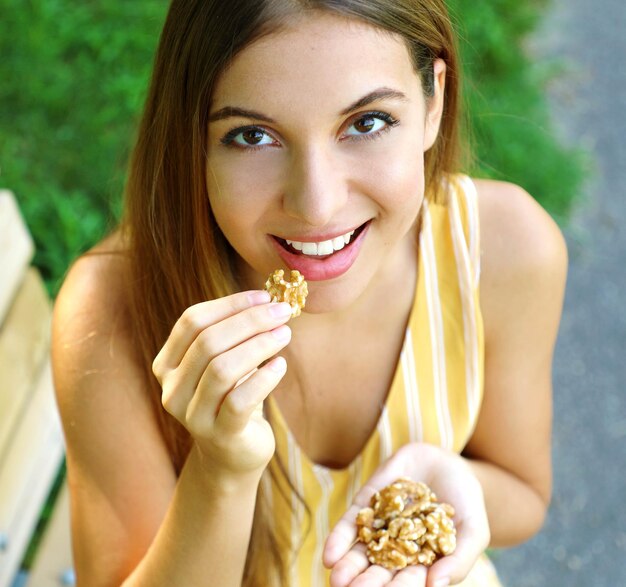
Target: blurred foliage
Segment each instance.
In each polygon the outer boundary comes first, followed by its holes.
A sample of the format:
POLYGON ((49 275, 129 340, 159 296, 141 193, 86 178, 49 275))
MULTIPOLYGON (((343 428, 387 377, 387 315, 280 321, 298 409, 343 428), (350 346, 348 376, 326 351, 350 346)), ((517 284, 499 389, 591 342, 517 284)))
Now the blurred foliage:
POLYGON ((524 49, 524 42, 537 27, 542 15, 549 4, 549 0, 527 0, 523 3, 512 0, 492 0, 488 2, 468 3, 463 0, 447 0, 459 35, 464 72, 464 90, 469 119, 470 137, 475 159, 472 173, 478 176, 510 181, 519 184, 535 197, 555 218, 560 224, 564 224, 575 200, 579 197, 584 178, 591 170, 590 156, 581 150, 559 144, 550 119, 545 92, 548 83, 566 70, 565 64, 556 60, 534 62, 524 49))
MULTIPOLYGON (((118 218, 127 160, 145 93, 158 37, 167 10, 166 0, 112 1, 23 0, 0 0, 0 186, 14 190, 36 242, 36 264, 40 269, 52 294, 56 292, 70 261, 99 240, 118 218)), ((566 218, 573 196, 579 192, 584 168, 583 155, 558 144, 551 129, 543 91, 547 81, 558 73, 558 63, 531 63, 523 51, 523 40, 535 28, 546 0, 493 0, 476 3, 448 0, 461 36, 462 53, 467 77, 466 88, 476 160, 474 174, 512 181, 525 187, 561 222, 566 218)))
POLYGON ((65 0, 27 0, 18 4, 13 0, 0 0, 0 185, 15 193, 36 242, 35 264, 39 267, 52 293, 56 291, 70 261, 102 237, 118 218, 127 158, 146 89, 154 52, 167 7, 163 0, 143 0, 139 2, 102 2, 87 0, 78 3, 65 0))

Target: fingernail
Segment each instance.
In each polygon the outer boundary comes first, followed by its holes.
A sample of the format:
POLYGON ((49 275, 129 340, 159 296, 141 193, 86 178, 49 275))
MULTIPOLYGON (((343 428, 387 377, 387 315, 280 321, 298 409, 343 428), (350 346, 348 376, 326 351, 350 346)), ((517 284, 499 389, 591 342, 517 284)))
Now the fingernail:
POLYGON ((288 341, 291 337, 291 329, 287 325, 283 325, 278 328, 271 331, 276 340, 280 342, 284 342, 288 341))
POLYGON ((254 306, 254 305, 258 305, 271 302, 271 297, 269 293, 265 291, 252 291, 248 296, 249 303, 254 306))
POLYGON ((434 587, 447 587, 450 583, 450 578, 447 577, 436 580, 434 584, 434 587))
POLYGON ((287 367, 285 358, 279 356, 268 365, 270 369, 277 373, 281 373, 285 371, 287 367))
POLYGON ((325 554, 325 559, 332 562, 333 564, 339 558, 337 555, 337 548, 334 548, 330 547, 332 548, 327 548, 325 554))
POLYGON ((269 311, 272 316, 276 318, 283 318, 289 316, 292 312, 291 306, 287 303, 283 302, 281 303, 275 304, 269 307, 269 311))

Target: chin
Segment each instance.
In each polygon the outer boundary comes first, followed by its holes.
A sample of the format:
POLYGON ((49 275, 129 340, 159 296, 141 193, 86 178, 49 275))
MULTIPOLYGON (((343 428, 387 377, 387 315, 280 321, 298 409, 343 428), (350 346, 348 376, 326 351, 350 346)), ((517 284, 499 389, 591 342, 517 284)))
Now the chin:
POLYGON ((359 300, 366 292, 373 276, 367 276, 363 275, 355 279, 346 279, 327 281, 308 282, 309 293, 303 313, 310 314, 323 314, 346 311, 356 304, 359 300))

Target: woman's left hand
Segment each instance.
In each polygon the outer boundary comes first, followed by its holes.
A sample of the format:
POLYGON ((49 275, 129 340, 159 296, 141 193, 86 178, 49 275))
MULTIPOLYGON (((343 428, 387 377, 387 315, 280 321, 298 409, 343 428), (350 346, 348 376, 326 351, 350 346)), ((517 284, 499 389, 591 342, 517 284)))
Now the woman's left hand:
POLYGON ((439 587, 447 584, 444 579, 449 579, 449 585, 458 584, 466 577, 489 543, 490 535, 482 488, 466 459, 455 453, 435 446, 422 443, 413 443, 403 447, 379 468, 355 497, 353 504, 331 532, 326 542, 323 557, 325 566, 332 569, 330 583, 332 587, 439 587), (440 559, 429 568, 419 565, 413 565, 396 572, 387 570, 368 561, 364 543, 355 543, 357 537, 356 518, 359 509, 369 506, 370 498, 375 492, 392 483, 401 476, 425 483, 436 493, 438 501, 448 503, 455 508, 454 522, 457 532, 457 545, 454 553, 440 559))

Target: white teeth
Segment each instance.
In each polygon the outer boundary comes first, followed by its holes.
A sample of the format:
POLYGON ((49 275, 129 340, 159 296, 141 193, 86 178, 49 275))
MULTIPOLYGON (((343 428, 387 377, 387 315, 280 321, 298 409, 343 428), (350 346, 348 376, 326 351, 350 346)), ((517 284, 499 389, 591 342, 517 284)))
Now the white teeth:
POLYGON ((346 234, 333 239, 317 243, 302 242, 286 240, 287 243, 297 250, 308 256, 321 256, 328 255, 340 250, 349 243, 351 238, 355 231, 354 230, 346 234))
POLYGON ((317 254, 320 255, 328 255, 333 253, 334 252, 333 241, 331 240, 327 240, 329 241, 324 241, 318 244, 317 249, 317 254))
POLYGON ((319 246, 315 243, 302 243, 302 253, 306 255, 317 255, 318 247, 319 246))

